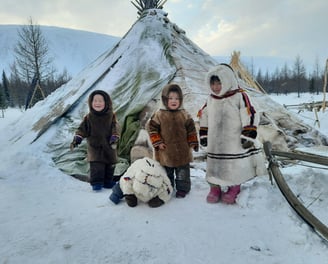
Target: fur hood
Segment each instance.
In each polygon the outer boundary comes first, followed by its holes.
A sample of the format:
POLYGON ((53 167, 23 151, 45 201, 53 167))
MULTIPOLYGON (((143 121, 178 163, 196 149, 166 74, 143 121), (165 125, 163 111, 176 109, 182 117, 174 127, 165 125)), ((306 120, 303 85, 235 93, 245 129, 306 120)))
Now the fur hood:
POLYGON ((233 90, 238 89, 238 84, 236 75, 232 68, 227 64, 220 64, 210 69, 206 76, 205 83, 206 83, 206 87, 210 87, 210 82, 211 76, 219 76, 217 77, 221 80, 222 88, 222 89, 219 94, 215 94, 218 96, 222 96, 227 92, 233 90))
POLYGON ((105 114, 111 112, 112 112, 112 102, 110 97, 108 93, 102 90, 94 90, 90 95, 88 99, 88 104, 90 112, 90 113, 100 115, 105 114), (95 95, 97 95, 98 94, 102 96, 103 96, 105 103, 105 107, 100 113, 96 111, 92 108, 92 102, 95 95))
POLYGON ((182 90, 179 85, 175 84, 168 84, 163 88, 161 97, 162 101, 162 105, 161 109, 168 110, 168 96, 170 92, 174 92, 178 93, 180 99, 180 103, 179 110, 182 109, 183 109, 183 95, 182 90))

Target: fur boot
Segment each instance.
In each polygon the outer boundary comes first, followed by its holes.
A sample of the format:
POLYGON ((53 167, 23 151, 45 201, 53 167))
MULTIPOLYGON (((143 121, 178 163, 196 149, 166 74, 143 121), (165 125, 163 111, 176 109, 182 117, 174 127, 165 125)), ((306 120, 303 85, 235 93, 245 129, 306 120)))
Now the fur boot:
POLYGON ((214 185, 210 187, 210 191, 207 196, 206 199, 208 203, 217 203, 219 201, 221 193, 221 189, 220 186, 216 186, 214 185))
POLYGON ((150 200, 149 201, 148 203, 149 207, 154 208, 159 207, 164 204, 164 201, 162 200, 157 196, 155 197, 150 200))
POLYGON ((125 195, 125 200, 129 207, 133 207, 137 206, 138 202, 137 197, 133 194, 128 194, 130 195, 125 195))
POLYGON ((240 185, 236 185, 228 188, 227 192, 225 192, 223 193, 221 198, 224 203, 229 204, 234 204, 236 201, 237 196, 240 192, 240 185))

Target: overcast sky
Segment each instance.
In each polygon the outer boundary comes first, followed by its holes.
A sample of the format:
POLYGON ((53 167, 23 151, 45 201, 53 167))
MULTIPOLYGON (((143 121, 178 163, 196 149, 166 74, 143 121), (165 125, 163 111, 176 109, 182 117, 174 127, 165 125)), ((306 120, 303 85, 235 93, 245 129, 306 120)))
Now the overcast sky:
MULTIPOLYGON (((223 56, 229 55, 235 50, 240 51, 242 56, 275 56, 293 60, 299 55, 306 66, 313 66, 317 59, 323 68, 328 55, 328 0, 322 0, 222 0, 168 0, 164 7, 170 20, 186 31, 187 36, 209 54, 223 56)), ((30 16, 36 24, 62 27, 89 31, 122 37, 137 19, 137 10, 129 0, 18 0, 0 0, 0 24, 26 24, 30 16)))

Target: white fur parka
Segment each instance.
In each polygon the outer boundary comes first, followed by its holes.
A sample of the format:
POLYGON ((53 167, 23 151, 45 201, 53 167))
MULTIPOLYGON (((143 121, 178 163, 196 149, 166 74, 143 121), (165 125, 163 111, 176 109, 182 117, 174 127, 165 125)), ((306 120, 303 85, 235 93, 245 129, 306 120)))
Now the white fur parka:
POLYGON ((146 203, 153 198, 157 196, 166 203, 171 197, 173 190, 172 186, 164 168, 156 161, 147 157, 134 161, 128 169, 120 179, 120 186, 124 195, 134 194, 137 198, 146 203))
POLYGON ((243 128, 251 125, 255 130, 259 122, 259 115, 249 97, 239 88, 236 76, 232 69, 226 65, 218 65, 209 71, 206 78, 206 86, 210 88, 210 80, 211 76, 218 76, 221 82, 222 88, 219 94, 211 94, 208 99, 205 105, 199 114, 200 118, 200 130, 206 131, 207 141, 207 164, 206 179, 211 184, 226 186, 238 185, 256 176, 266 174, 265 162, 259 143, 256 139, 252 139, 255 144, 252 148, 244 149, 241 143, 241 133, 243 128), (250 104, 253 111, 250 113, 250 104), (245 101, 245 99, 248 103, 248 107, 245 101))

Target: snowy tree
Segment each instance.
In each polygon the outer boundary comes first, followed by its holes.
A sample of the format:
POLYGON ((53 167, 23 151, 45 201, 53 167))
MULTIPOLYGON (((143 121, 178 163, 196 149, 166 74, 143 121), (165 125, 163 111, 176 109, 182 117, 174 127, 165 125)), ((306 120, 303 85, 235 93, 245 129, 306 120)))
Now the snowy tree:
POLYGON ((48 78, 54 74, 54 70, 52 66, 52 60, 49 56, 49 52, 48 45, 41 31, 40 26, 34 24, 31 17, 28 22, 28 25, 22 26, 22 28, 18 30, 18 41, 17 45, 14 50, 15 54, 15 62, 14 67, 17 67, 17 72, 20 78, 27 83, 31 84, 33 78, 37 78, 40 83, 43 80, 48 78))
POLYGON ((294 64, 293 73, 293 77, 296 82, 298 97, 300 97, 300 93, 302 89, 302 82, 304 85, 304 81, 306 78, 306 70, 302 60, 300 56, 298 55, 295 60, 294 64))
POLYGON ((314 64, 312 76, 314 89, 317 95, 318 93, 319 95, 319 87, 322 87, 322 78, 321 78, 323 74, 322 70, 320 68, 319 62, 319 58, 317 57, 315 58, 315 62, 314 64))
POLYGON ((9 82, 7 77, 5 73, 5 71, 3 71, 2 76, 3 95, 4 97, 3 99, 5 104, 8 105, 12 106, 12 105, 9 89, 9 82))
POLYGON ((27 25, 23 26, 18 31, 18 43, 14 50, 15 54, 15 61, 12 67, 13 72, 17 73, 16 79, 18 78, 27 84, 29 88, 28 97, 29 102, 26 103, 30 106, 33 106, 32 101, 36 102, 45 98, 45 94, 42 89, 42 83, 54 75, 55 71, 52 65, 53 59, 49 57, 49 52, 48 45, 41 31, 40 26, 34 24, 32 18, 30 18, 27 25))

